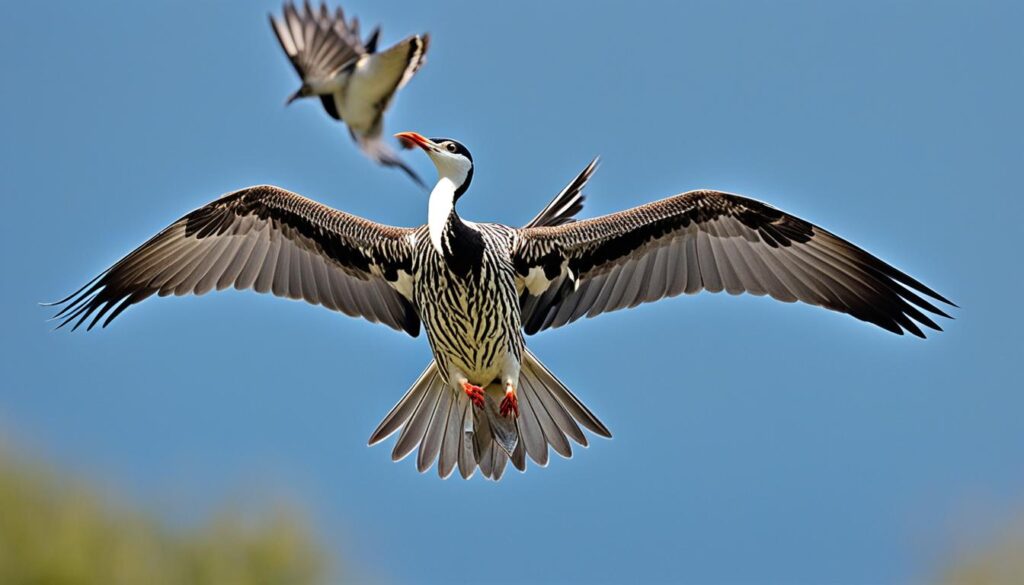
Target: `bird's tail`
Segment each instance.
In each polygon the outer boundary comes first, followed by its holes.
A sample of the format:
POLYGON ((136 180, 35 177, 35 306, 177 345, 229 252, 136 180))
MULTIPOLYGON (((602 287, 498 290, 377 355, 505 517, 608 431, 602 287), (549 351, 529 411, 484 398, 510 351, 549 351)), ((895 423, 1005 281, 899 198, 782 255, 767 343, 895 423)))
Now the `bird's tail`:
POLYGON ((360 135, 350 130, 350 134, 352 138, 367 157, 376 162, 386 167, 394 167, 400 169, 424 190, 427 186, 417 173, 402 160, 380 137, 380 125, 372 133, 365 135, 360 135))
POLYGON ((496 481, 501 479, 509 459, 519 471, 525 471, 527 455, 542 467, 548 463, 548 446, 567 459, 572 455, 570 440, 587 447, 588 441, 580 426, 602 437, 611 437, 610 431, 527 349, 524 355, 517 392, 519 403, 519 417, 515 420, 500 415, 498 409, 505 390, 498 383, 486 387, 484 409, 475 408, 465 393, 454 389, 445 381, 433 360, 406 394, 385 417, 369 439, 371 446, 401 429, 392 454, 393 460, 401 460, 418 447, 417 466, 422 473, 430 468, 436 459, 438 474, 443 478, 449 477, 457 465, 462 478, 470 478, 478 466, 484 476, 496 481))
POLYGON ((289 96, 286 100, 285 105, 289 105, 295 101, 302 98, 309 97, 314 95, 313 91, 310 85, 306 83, 303 83, 298 90, 289 96))

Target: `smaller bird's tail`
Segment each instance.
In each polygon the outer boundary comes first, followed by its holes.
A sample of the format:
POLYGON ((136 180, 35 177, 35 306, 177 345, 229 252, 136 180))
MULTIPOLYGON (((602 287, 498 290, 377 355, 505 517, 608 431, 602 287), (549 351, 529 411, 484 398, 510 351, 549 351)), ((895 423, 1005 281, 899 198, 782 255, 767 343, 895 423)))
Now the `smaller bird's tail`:
POLYGON ((399 168, 421 188, 428 190, 427 186, 415 171, 410 167, 380 138, 380 125, 369 135, 359 135, 350 129, 350 134, 361 150, 368 158, 381 165, 387 167, 399 168))
POLYGON ((291 105, 295 101, 299 99, 312 96, 314 94, 310 85, 306 83, 303 83, 298 90, 289 96, 286 100, 285 104, 286 106, 291 105))
POLYGON ((525 471, 527 455, 542 467, 548 463, 548 446, 567 459, 572 455, 570 440, 587 447, 588 441, 580 426, 598 435, 611 438, 611 433, 528 349, 524 355, 517 392, 520 416, 515 420, 499 415, 498 408, 505 391, 500 384, 492 384, 486 388, 484 409, 475 408, 465 393, 454 390, 442 377, 433 361, 394 408, 386 416, 371 436, 368 444, 373 445, 401 429, 392 453, 393 460, 401 460, 418 447, 417 468, 423 473, 437 460, 438 475, 447 478, 457 466, 463 479, 471 477, 478 466, 484 476, 497 481, 502 477, 509 459, 519 471, 525 471))

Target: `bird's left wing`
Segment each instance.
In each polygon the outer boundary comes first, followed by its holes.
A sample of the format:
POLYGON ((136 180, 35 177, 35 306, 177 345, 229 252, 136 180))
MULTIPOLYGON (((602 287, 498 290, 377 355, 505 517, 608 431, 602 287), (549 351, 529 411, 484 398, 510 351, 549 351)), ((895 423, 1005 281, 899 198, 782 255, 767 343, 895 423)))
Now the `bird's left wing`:
POLYGON ((556 227, 521 229, 513 254, 520 288, 523 325, 528 334, 588 317, 676 295, 701 291, 764 294, 785 302, 800 301, 849 314, 898 334, 905 330, 923 337, 920 325, 940 329, 923 311, 949 317, 925 297, 952 304, 935 291, 854 245, 810 223, 765 204, 740 196, 714 191, 694 191, 617 213, 556 227))
POLYGON ((74 328, 87 323, 89 330, 105 316, 104 327, 125 309, 151 296, 201 294, 231 286, 305 301, 417 335, 421 324, 412 303, 411 282, 414 230, 381 225, 331 208, 278 187, 263 185, 235 191, 179 219, 57 305, 64 305, 55 317, 61 320, 60 327, 74 322, 74 328))
POLYGON ((596 169, 598 164, 598 158, 594 158, 581 172, 554 197, 550 203, 525 225, 526 228, 563 225, 576 221, 575 215, 582 211, 585 199, 583 190, 596 169))
POLYGON ((279 20, 270 14, 270 24, 283 50, 304 82, 325 81, 337 75, 346 67, 353 66, 358 58, 368 53, 360 40, 358 22, 355 18, 348 24, 340 6, 333 15, 323 3, 316 10, 307 2, 299 9, 292 2, 286 2, 283 9, 283 17, 279 20))

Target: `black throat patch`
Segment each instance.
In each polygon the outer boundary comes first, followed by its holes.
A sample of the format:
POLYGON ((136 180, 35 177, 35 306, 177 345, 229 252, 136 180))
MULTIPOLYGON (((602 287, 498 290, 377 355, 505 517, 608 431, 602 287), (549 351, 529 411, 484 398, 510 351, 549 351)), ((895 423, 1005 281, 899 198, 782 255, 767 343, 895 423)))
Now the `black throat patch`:
POLYGON ((464 279, 469 277, 478 278, 482 267, 485 243, 482 235, 479 231, 468 226, 461 220, 453 209, 448 218, 442 238, 442 255, 447 266, 456 276, 464 279))

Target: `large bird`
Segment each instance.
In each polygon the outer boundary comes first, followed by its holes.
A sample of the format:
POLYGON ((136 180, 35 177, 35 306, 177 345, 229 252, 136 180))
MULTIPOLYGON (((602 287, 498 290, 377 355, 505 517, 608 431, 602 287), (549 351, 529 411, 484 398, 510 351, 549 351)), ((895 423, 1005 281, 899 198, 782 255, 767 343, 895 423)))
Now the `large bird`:
POLYGON ((269 16, 271 26, 281 46, 302 80, 301 87, 287 100, 288 104, 300 98, 317 96, 328 115, 346 124, 353 139, 366 156, 381 165, 399 168, 420 185, 426 187, 419 177, 382 139, 383 117, 397 92, 407 83, 424 63, 429 43, 428 35, 413 35, 384 51, 376 52, 381 28, 375 28, 364 43, 360 38, 359 22, 355 17, 347 22, 340 6, 332 15, 324 3, 314 9, 307 0, 300 10, 291 2, 285 2, 281 19, 269 16))
POLYGON ((439 475, 446 478, 456 468, 468 479, 478 466, 485 477, 500 479, 509 460, 522 471, 528 457, 543 466, 548 462, 548 447, 569 458, 572 442, 588 444, 581 427, 601 436, 611 436, 607 428, 525 347, 524 335, 607 312, 699 290, 766 295, 785 302, 801 301, 848 314, 891 331, 924 337, 922 327, 941 330, 927 313, 948 317, 932 300, 953 305, 933 290, 854 245, 810 223, 752 199, 712 190, 693 191, 621 212, 582 221, 572 221, 582 202, 578 194, 594 170, 592 162, 531 225, 521 228, 462 220, 455 206, 470 186, 474 168, 470 152, 458 141, 406 132, 398 135, 403 142, 421 148, 434 163, 439 177, 430 195, 427 224, 417 228, 390 227, 353 216, 273 186, 256 186, 228 194, 175 222, 64 301, 61 324, 108 323, 127 307, 154 294, 198 294, 231 286, 305 300, 417 335, 422 322, 433 352, 434 360, 369 438, 372 445, 401 429, 391 456, 397 461, 418 448, 417 468, 424 472, 436 462, 439 475))

